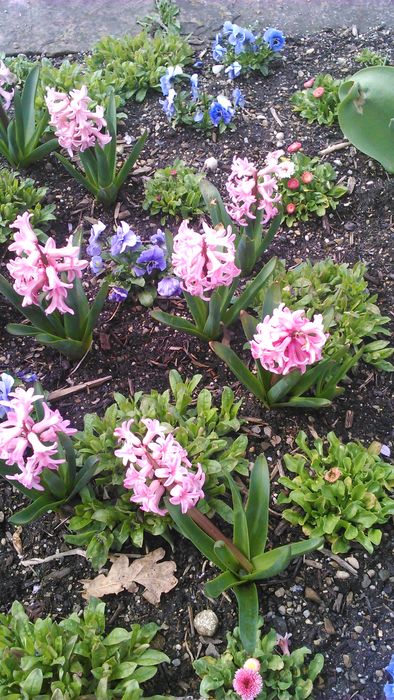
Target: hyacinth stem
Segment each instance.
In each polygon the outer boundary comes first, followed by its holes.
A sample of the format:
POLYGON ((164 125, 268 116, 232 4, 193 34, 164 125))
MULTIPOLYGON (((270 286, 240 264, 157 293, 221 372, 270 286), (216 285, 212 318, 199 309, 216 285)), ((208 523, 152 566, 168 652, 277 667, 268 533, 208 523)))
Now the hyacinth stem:
POLYGON ((2 123, 5 129, 9 128, 8 127, 9 121, 5 110, 0 101, 0 120, 2 123))
POLYGON ((251 563, 234 544, 231 540, 224 535, 209 519, 196 508, 192 507, 186 512, 198 526, 215 541, 221 541, 225 543, 234 556, 245 570, 251 574, 255 570, 251 563))

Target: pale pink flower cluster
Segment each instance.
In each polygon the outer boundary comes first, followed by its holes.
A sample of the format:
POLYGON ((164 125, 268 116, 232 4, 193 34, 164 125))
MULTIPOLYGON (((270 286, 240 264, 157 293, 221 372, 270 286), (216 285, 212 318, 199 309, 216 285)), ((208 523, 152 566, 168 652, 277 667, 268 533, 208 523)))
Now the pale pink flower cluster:
POLYGON ((107 125, 104 115, 104 110, 103 106, 97 106, 94 112, 89 110, 88 106, 92 101, 87 94, 87 87, 82 85, 81 89, 71 91, 69 95, 57 91, 53 88, 48 88, 45 100, 51 118, 49 124, 54 127, 60 146, 66 149, 71 157, 74 152, 82 152, 93 146, 98 142, 101 148, 111 141, 111 135, 107 132, 101 132, 107 125))
POLYGON ((243 667, 237 670, 234 676, 233 683, 233 687, 236 693, 240 696, 242 700, 254 700, 261 693, 263 686, 263 680, 259 672, 260 666, 258 659, 253 658, 249 658, 245 663, 243 667))
POLYGON ((288 159, 281 159, 284 153, 281 149, 268 153, 263 168, 258 169, 256 165, 245 158, 234 157, 231 172, 226 184, 231 201, 227 208, 229 215, 241 226, 247 226, 250 221, 255 219, 257 211, 263 211, 262 225, 267 223, 279 212, 276 206, 281 200, 281 196, 278 190, 278 179, 290 177, 294 171, 294 164, 288 159))
POLYGON ((74 246, 72 242, 72 236, 69 237, 66 246, 56 249, 56 243, 52 238, 48 238, 44 245, 40 244, 36 235, 30 223, 31 214, 26 211, 23 215, 19 216, 10 227, 16 229, 14 236, 14 242, 8 247, 9 251, 15 251, 18 256, 7 264, 9 272, 14 281, 13 287, 17 293, 23 296, 22 306, 39 305, 39 295, 42 291, 49 304, 45 310, 45 314, 50 314, 57 309, 61 313, 75 313, 67 304, 67 298, 68 290, 72 288, 74 279, 81 277, 83 269, 89 265, 88 261, 79 260, 79 246, 74 246))
POLYGON ((147 429, 146 433, 142 439, 130 429, 135 420, 131 419, 122 423, 120 427, 115 429, 114 433, 121 445, 120 449, 115 451, 115 455, 122 460, 124 465, 128 465, 124 486, 133 491, 131 501, 140 505, 141 510, 164 516, 167 512, 162 503, 163 496, 168 493, 170 503, 181 506, 182 514, 186 512, 205 496, 202 490, 205 480, 205 476, 200 464, 197 464, 197 472, 193 472, 186 450, 176 441, 172 433, 166 434, 166 428, 157 420, 145 419, 141 421, 147 429))
POLYGON ((193 296, 197 296, 204 300, 208 301, 207 292, 221 286, 230 286, 234 279, 240 274, 240 270, 235 264, 235 248, 234 244, 235 236, 231 231, 230 225, 226 230, 223 226, 215 229, 203 222, 203 233, 199 233, 188 227, 188 220, 184 220, 180 226, 178 233, 174 238, 172 261, 175 274, 179 278, 182 288, 193 296))
POLYGON ((253 358, 260 361, 264 369, 276 374, 285 375, 296 369, 303 374, 308 366, 320 360, 322 349, 329 335, 324 332, 322 315, 316 314, 311 321, 306 317, 304 310, 291 311, 282 303, 273 312, 272 316, 266 316, 263 321, 257 325, 256 332, 250 345, 253 358))
POLYGON ((57 446, 59 433, 70 435, 77 431, 69 426, 69 421, 63 419, 58 410, 52 410, 44 401, 42 404, 44 412, 44 418, 36 422, 32 414, 34 410, 34 403, 44 396, 34 394, 34 388, 26 390, 18 386, 14 392, 10 392, 8 402, 0 402, 8 407, 6 420, 0 423, 0 459, 10 466, 17 466, 21 472, 14 475, 7 475, 8 479, 19 481, 24 486, 29 489, 45 490, 40 481, 40 473, 46 468, 56 471, 64 459, 53 459, 58 451, 57 446))
POLYGON ((12 99, 14 95, 14 90, 8 91, 4 89, 3 85, 10 85, 16 81, 16 77, 8 68, 4 63, 4 62, 0 60, 0 96, 3 98, 4 102, 3 106, 6 111, 9 109, 12 99))

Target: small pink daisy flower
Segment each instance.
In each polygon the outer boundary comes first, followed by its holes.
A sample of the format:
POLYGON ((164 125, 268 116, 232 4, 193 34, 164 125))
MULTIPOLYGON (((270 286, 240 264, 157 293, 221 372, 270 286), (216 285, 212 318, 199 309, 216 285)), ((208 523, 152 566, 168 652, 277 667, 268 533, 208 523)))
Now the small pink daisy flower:
POLYGON ((316 98, 321 98, 325 92, 325 88, 323 87, 318 87, 313 91, 312 95, 316 98))
POLYGON ((236 693, 240 696, 242 700, 253 700, 261 693, 263 685, 263 681, 259 672, 253 669, 244 667, 237 670, 234 676, 233 683, 233 687, 236 693))
POLYGON ((293 190, 297 190, 299 187, 299 180, 296 178, 292 178, 288 180, 287 185, 288 189, 293 190))
POLYGON ((307 171, 306 171, 301 175, 301 179, 304 184, 310 184, 314 178, 314 176, 311 172, 307 171))
POLYGON ((296 141, 294 142, 288 146, 287 151, 287 152, 291 154, 295 153, 301 149, 302 149, 302 143, 298 141, 296 141))
POLYGON ((310 79, 304 82, 304 88, 307 89, 311 88, 314 84, 315 80, 315 78, 310 78, 310 79))

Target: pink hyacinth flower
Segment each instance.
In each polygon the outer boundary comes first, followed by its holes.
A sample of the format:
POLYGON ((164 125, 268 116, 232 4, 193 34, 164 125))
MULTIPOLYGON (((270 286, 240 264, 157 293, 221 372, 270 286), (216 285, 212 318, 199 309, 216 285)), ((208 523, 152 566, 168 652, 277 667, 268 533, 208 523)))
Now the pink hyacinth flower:
POLYGON ((324 332, 322 314, 315 315, 312 321, 306 318, 304 310, 291 311, 282 303, 273 312, 272 316, 266 316, 263 321, 257 325, 256 332, 250 345, 253 358, 260 361, 264 369, 276 374, 285 375, 294 370, 299 370, 303 374, 308 366, 320 360, 322 349, 328 337, 324 332))
POLYGON ((263 679, 258 671, 250 668, 242 668, 237 670, 234 676, 233 683, 233 687, 236 693, 240 696, 242 700, 253 700, 261 693, 263 686, 263 679))
POLYGON ((143 438, 130 430, 135 421, 131 419, 122 423, 114 432, 120 446, 115 452, 115 456, 122 459, 124 466, 128 465, 123 485, 132 491, 131 502, 137 503, 143 511, 163 516, 168 513, 163 503, 164 494, 168 493, 170 502, 181 507, 182 513, 185 513, 199 501, 204 495, 202 488, 205 481, 205 475, 199 463, 195 472, 186 451, 178 442, 172 433, 166 434, 169 430, 157 420, 145 419, 141 421, 147 429, 143 438))
POLYGON ((16 82, 16 77, 7 67, 1 59, 0 61, 0 96, 4 101, 3 108, 8 111, 12 101, 14 94, 14 90, 8 91, 4 89, 3 85, 10 85, 16 82))
POLYGON ((9 251, 16 252, 17 256, 6 265, 14 282, 13 287, 18 294, 23 297, 21 306, 40 305, 39 295, 43 293, 44 297, 49 303, 44 312, 48 315, 57 310, 61 313, 75 313, 67 304, 68 290, 72 288, 74 279, 82 277, 82 270, 89 265, 88 261, 79 259, 79 246, 74 246, 72 236, 69 237, 66 246, 57 249, 55 241, 51 238, 46 239, 45 245, 41 245, 30 223, 31 214, 26 212, 18 217, 10 227, 16 229, 14 236, 14 242, 9 245, 9 251))
POLYGON ((203 222, 203 233, 199 233, 189 228, 187 219, 180 225, 178 233, 174 238, 172 261, 175 273, 180 280, 182 288, 193 296, 198 296, 204 300, 209 301, 208 292, 221 286, 230 286, 234 279, 240 274, 240 270, 235 264, 235 248, 234 244, 235 236, 231 231, 231 227, 214 229, 203 222))
POLYGON ((103 132, 107 125, 104 115, 104 110, 102 106, 97 106, 94 112, 88 109, 88 105, 92 102, 87 93, 87 87, 82 85, 81 89, 71 91, 69 95, 57 91, 53 88, 48 88, 45 100, 51 118, 49 124, 54 127, 60 146, 66 149, 71 157, 74 152, 82 152, 98 143, 101 148, 111 141, 111 136, 107 131, 103 132))

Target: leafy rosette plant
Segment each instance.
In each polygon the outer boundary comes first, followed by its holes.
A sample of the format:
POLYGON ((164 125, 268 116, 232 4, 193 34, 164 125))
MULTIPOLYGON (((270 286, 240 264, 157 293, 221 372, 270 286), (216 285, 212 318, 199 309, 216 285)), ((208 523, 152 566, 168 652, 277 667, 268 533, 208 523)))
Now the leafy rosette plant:
POLYGON ((317 654, 308 662, 307 657, 312 653, 306 646, 290 651, 289 644, 290 633, 281 637, 273 628, 264 636, 259 628, 256 647, 251 659, 244 649, 237 626, 232 633, 227 633, 227 649, 217 658, 206 656, 196 660, 193 664, 195 671, 202 680, 200 686, 200 694, 202 698, 214 698, 218 700, 252 700, 257 697, 261 700, 303 700, 312 696, 314 683, 325 664, 323 654, 317 654))
POLYGON ((291 227, 295 221, 308 221, 311 215, 315 215, 321 217, 325 215, 328 210, 335 210, 338 205, 338 200, 348 192, 347 188, 342 185, 336 184, 337 175, 335 170, 330 163, 322 163, 318 157, 311 158, 305 154, 298 152, 291 156, 291 161, 294 165, 294 171, 290 179, 280 179, 279 188, 287 226, 291 227))
POLYGON ((119 190, 125 181, 145 145, 148 134, 147 131, 137 140, 131 152, 118 172, 116 150, 117 124, 115 98, 112 92, 104 119, 104 107, 97 106, 94 112, 89 109, 90 99, 87 93, 87 86, 73 90, 68 94, 57 91, 53 88, 47 88, 46 104, 51 117, 49 124, 54 128, 61 147, 66 148, 70 157, 77 153, 84 170, 84 175, 61 154, 55 154, 71 176, 90 192, 105 206, 109 206, 115 202, 119 190))
POLYGON ((236 235, 236 263, 240 267, 243 276, 250 274, 263 253, 271 243, 282 222, 281 195, 279 189, 280 178, 288 178, 293 174, 294 166, 289 159, 282 159, 284 151, 276 151, 268 154, 263 167, 259 168, 246 158, 234 157, 231 171, 226 186, 230 199, 229 204, 225 207, 219 192, 209 181, 205 180, 201 183, 201 189, 207 209, 214 225, 231 226, 236 235))
POLYGON ((299 90, 292 95, 291 100, 294 111, 299 112, 301 116, 307 120, 309 124, 316 122, 319 124, 331 125, 338 121, 339 89, 343 81, 335 79, 329 74, 319 74, 304 83, 304 90, 299 90))
POLYGON ((322 358, 322 351, 327 339, 320 313, 309 319, 302 308, 292 312, 282 303, 275 308, 272 289, 267 293, 262 323, 245 312, 241 312, 241 321, 256 368, 254 374, 230 346, 215 341, 210 344, 211 348, 227 365, 240 382, 267 407, 285 407, 320 408, 328 406, 335 397, 343 392, 343 388, 337 386, 339 382, 362 355, 362 349, 352 355, 344 349, 340 349, 330 358, 322 358))
POLYGON ((168 390, 162 393, 153 390, 149 395, 138 391, 131 399, 115 393, 115 403, 108 407, 103 417, 88 413, 84 420, 84 430, 76 435, 75 448, 80 460, 84 461, 88 456, 96 456, 101 471, 100 476, 81 493, 82 503, 76 505, 75 512, 69 523, 71 534, 66 536, 66 542, 85 548, 94 568, 98 569, 105 564, 110 550, 120 551, 126 542, 131 541, 135 547, 143 547, 145 532, 170 539, 171 518, 140 510, 137 504, 130 502, 130 492, 124 488, 125 468, 119 458, 113 457, 118 445, 114 431, 125 421, 134 419, 134 430, 143 436, 147 430, 142 420, 148 418, 163 424, 187 453, 192 464, 201 464, 205 477, 204 487, 205 499, 199 502, 199 508, 210 517, 217 511, 226 521, 232 522, 231 508, 219 497, 225 493, 225 475, 232 471, 245 476, 248 472, 248 464, 245 455, 247 447, 247 436, 240 433, 241 422, 238 416, 241 402, 236 402, 232 390, 224 386, 219 406, 214 405, 212 394, 205 388, 194 397, 194 392, 201 380, 201 375, 196 375, 190 380, 183 381, 177 371, 171 370, 169 378, 173 399, 168 390))
POLYGON ((350 78, 343 81, 339 90, 340 103, 338 109, 339 124, 346 138, 362 152, 380 162, 388 173, 394 174, 394 66, 371 66, 358 72, 350 78))
POLYGON ((81 359, 90 349, 92 341, 92 333, 104 303, 108 289, 107 282, 102 285, 92 305, 90 306, 81 282, 82 271, 89 265, 88 261, 79 259, 80 251, 81 231, 69 237, 65 246, 57 248, 53 238, 46 238, 45 244, 40 242, 30 223, 31 215, 28 211, 21 216, 10 227, 16 230, 13 243, 7 248, 11 252, 15 252, 17 256, 6 265, 13 282, 13 286, 0 274, 0 292, 30 323, 9 323, 6 328, 11 335, 24 336, 34 336, 36 340, 60 352, 73 360, 81 359))
POLYGON ((49 120, 48 110, 37 112, 35 102, 40 70, 38 66, 33 67, 26 79, 21 95, 17 89, 12 93, 2 89, 3 79, 7 82, 13 81, 14 77, 1 61, 0 70, 0 97, 5 98, 4 108, 0 98, 0 154, 14 167, 21 167, 26 168, 33 163, 45 157, 59 146, 56 138, 41 142, 49 120), (9 119, 6 112, 10 104, 13 95, 14 118, 9 119))
POLYGON ((161 224, 164 224, 169 216, 179 216, 184 219, 198 216, 204 213, 204 204, 200 189, 200 183, 204 176, 202 172, 197 172, 194 168, 187 166, 184 161, 177 159, 167 167, 156 170, 152 178, 147 179, 144 186, 145 196, 142 209, 150 211, 152 215, 161 214, 161 224))
MULTIPOLYGON (((8 391, 4 392, 0 407, 5 413, 5 419, 0 422, 0 475, 7 479, 20 491, 32 501, 30 505, 12 516, 9 520, 14 524, 26 524, 48 511, 55 510, 78 494, 97 471, 96 457, 88 457, 78 469, 75 455, 70 436, 77 431, 69 426, 69 421, 63 419, 58 410, 53 411, 43 399, 43 394, 35 392, 34 388, 24 389, 18 386, 12 392, 8 383, 8 391)), ((36 388, 40 393, 41 387, 37 384, 36 388)))
POLYGON ((268 528, 270 485, 268 468, 264 456, 259 456, 251 471, 248 499, 245 508, 238 488, 229 474, 228 481, 232 496, 233 508, 233 534, 230 540, 208 519, 196 507, 183 514, 180 506, 171 503, 171 499, 165 497, 165 504, 178 530, 194 544, 206 558, 217 566, 223 572, 205 585, 205 592, 210 597, 216 598, 228 589, 232 589, 236 597, 238 607, 240 639, 247 654, 254 654, 258 641, 258 624, 259 606, 256 581, 265 580, 278 575, 287 567, 293 558, 311 552, 323 544, 323 538, 319 537, 285 545, 266 551, 268 528))
POLYGON ((247 307, 275 269, 276 259, 272 259, 256 276, 251 283, 237 298, 233 304, 233 297, 239 285, 241 270, 236 264, 235 236, 230 225, 225 229, 220 223, 215 229, 203 222, 203 233, 199 233, 188 226, 188 221, 183 221, 177 235, 172 239, 171 234, 167 235, 167 248, 172 255, 173 270, 179 281, 194 322, 155 309, 152 313, 153 318, 174 328, 188 333, 206 341, 220 337, 223 327, 230 325, 236 321, 241 310, 247 307))
MULTIPOLYGON (((6 700, 28 699, 41 700, 112 700, 119 698, 126 700, 138 700, 145 696, 140 685, 156 675, 158 664, 170 662, 166 654, 151 647, 151 643, 160 628, 154 622, 143 625, 133 624, 129 630, 117 627, 106 635, 105 628, 105 604, 92 598, 81 616, 75 612, 59 622, 54 621, 51 617, 36 619, 34 623, 30 621, 22 605, 15 600, 9 614, 0 614, 0 696, 6 700)), ((165 696, 155 696, 150 700, 163 700, 165 696)))
POLYGON ((215 61, 222 63, 226 66, 225 72, 231 80, 246 72, 257 71, 264 76, 268 76, 270 64, 280 57, 280 53, 285 47, 285 38, 281 31, 273 28, 268 28, 263 35, 255 34, 249 29, 226 20, 220 33, 216 35, 212 48, 212 55, 215 61))
POLYGON ((335 554, 349 552, 352 542, 358 542, 371 554, 375 546, 380 544, 382 533, 378 526, 387 522, 394 513, 394 466, 383 461, 379 456, 380 444, 373 443, 367 450, 361 443, 350 442, 344 445, 332 431, 327 436, 327 445, 320 439, 315 440, 312 447, 308 445, 306 433, 300 432, 295 440, 300 451, 293 455, 285 455, 286 468, 295 475, 293 479, 287 476, 282 477, 278 480, 287 490, 279 495, 278 503, 292 506, 282 512, 284 518, 294 525, 299 525, 307 536, 323 536, 330 544, 335 554))
POLYGON ((0 168, 0 244, 5 242, 12 233, 10 229, 10 224, 14 222, 17 216, 27 210, 31 211, 32 215, 31 224, 40 233, 39 228, 55 218, 53 212, 55 208, 55 204, 49 204, 42 206, 41 202, 47 193, 47 187, 36 187, 33 179, 29 178, 20 178, 18 172, 9 170, 5 168, 0 168))

